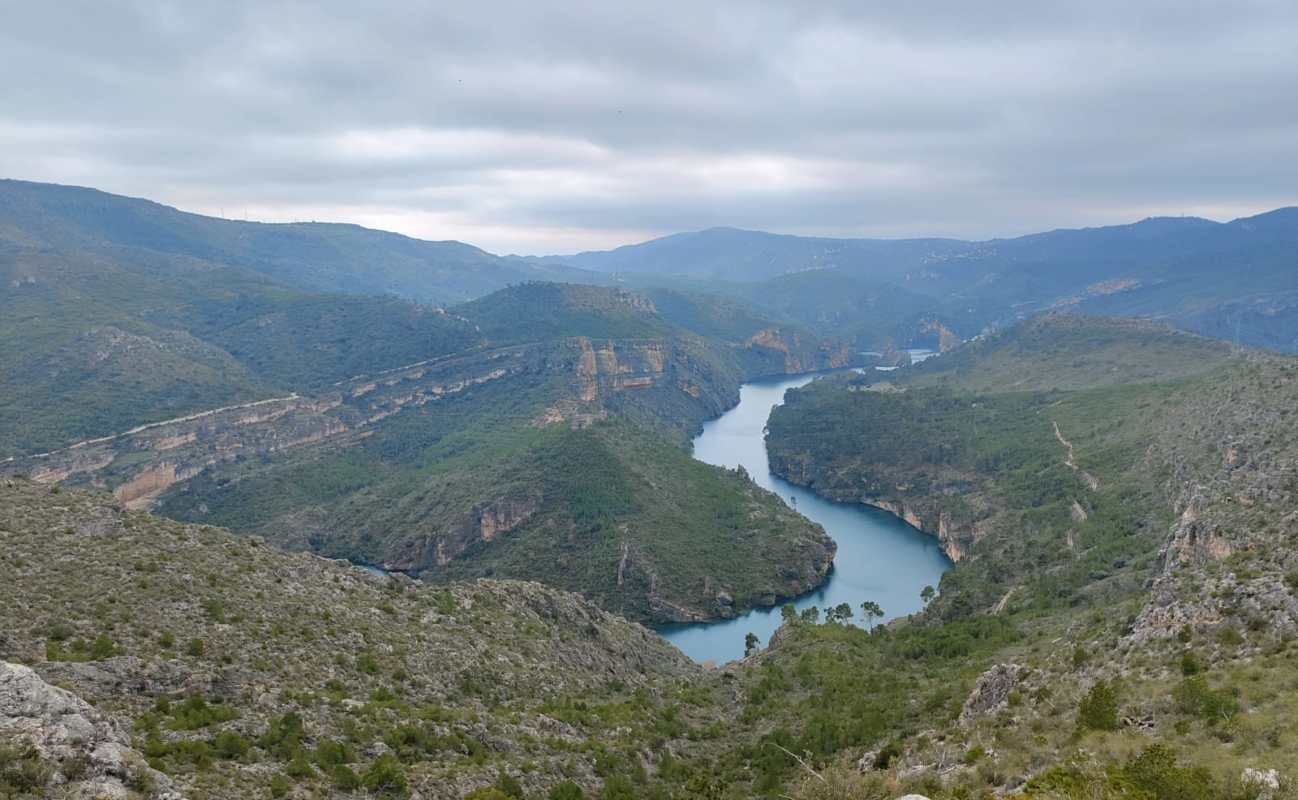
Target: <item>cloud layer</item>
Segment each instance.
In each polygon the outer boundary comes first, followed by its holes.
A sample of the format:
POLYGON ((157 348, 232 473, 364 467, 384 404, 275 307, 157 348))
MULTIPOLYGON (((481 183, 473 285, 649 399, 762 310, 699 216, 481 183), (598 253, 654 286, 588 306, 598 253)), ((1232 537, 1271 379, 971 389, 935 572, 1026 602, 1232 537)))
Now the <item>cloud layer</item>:
POLYGON ((1005 235, 1052 227, 1120 222, 1152 214, 1197 213, 1224 219, 1298 201, 1298 6, 1291 2, 997 2, 862 3, 656 2, 301 3, 1 2, 0 176, 89 185, 229 217, 352 221, 429 238, 458 238, 498 252, 558 252, 604 247, 675 231, 721 225, 832 235, 1005 235))

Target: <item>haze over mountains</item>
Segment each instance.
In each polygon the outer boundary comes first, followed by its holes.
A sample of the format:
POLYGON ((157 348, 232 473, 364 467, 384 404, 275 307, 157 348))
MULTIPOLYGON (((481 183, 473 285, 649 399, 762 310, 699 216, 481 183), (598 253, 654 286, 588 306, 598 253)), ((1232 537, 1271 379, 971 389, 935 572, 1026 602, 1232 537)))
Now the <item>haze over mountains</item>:
POLYGON ((1245 343, 1291 351, 1298 350, 1298 210, 1289 208, 1223 223, 1191 217, 1153 218, 1126 225, 1048 232, 1015 238, 973 242, 948 239, 826 239, 717 228, 571 256, 500 257, 460 242, 429 242, 349 225, 306 223, 278 224, 247 223, 188 214, 156 204, 73 187, 6 181, 0 184, 0 241, 15 257, 53 249, 82 253, 146 254, 197 260, 257 274, 298 290, 397 296, 444 306, 479 297, 515 282, 535 280, 612 284, 643 288, 666 286, 731 297, 775 319, 851 340, 863 349, 937 342, 941 327, 962 339, 1046 309, 1066 308, 1084 313, 1142 316, 1245 343))

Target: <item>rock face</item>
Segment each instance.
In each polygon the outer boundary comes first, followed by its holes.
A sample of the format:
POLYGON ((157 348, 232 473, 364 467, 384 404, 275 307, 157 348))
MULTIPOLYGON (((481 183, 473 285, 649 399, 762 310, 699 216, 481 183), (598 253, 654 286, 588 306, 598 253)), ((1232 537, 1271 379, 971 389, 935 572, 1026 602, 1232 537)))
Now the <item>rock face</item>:
POLYGON ((1025 668, 1018 664, 1008 663, 996 665, 980 675, 972 692, 963 705, 960 717, 960 723, 965 726, 979 717, 998 711, 1007 705, 1009 695, 1019 683, 1025 673, 1025 668))
POLYGON ((152 787, 152 796, 161 800, 182 800, 182 796, 173 791, 167 777, 149 768, 141 754, 131 748, 128 735, 116 722, 104 717, 88 704, 68 691, 49 685, 29 667, 0 661, 0 741, 29 746, 45 765, 46 790, 70 798, 127 798, 130 791, 152 787))
POLYGON ((790 374, 847 366, 851 360, 851 352, 846 343, 812 339, 799 332, 785 332, 778 328, 767 328, 756 333, 749 340, 750 347, 763 348, 780 353, 783 357, 783 371, 790 374))

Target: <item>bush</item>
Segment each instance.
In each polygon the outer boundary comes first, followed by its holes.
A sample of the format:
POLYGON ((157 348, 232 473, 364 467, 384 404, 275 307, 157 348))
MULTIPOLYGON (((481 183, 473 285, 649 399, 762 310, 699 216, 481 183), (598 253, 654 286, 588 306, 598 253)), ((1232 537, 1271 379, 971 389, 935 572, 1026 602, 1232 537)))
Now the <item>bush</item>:
POLYGON ((552 787, 548 795, 549 800, 583 800, 584 794, 580 787, 575 783, 569 780, 566 780, 552 787))
POLYGON ((518 780, 504 771, 501 771, 496 782, 496 787, 504 796, 521 800, 524 797, 523 788, 518 780))
POLYGON ((324 770, 329 768, 354 762, 355 756, 351 748, 345 743, 327 739, 320 742, 313 753, 312 760, 324 770))
POLYGON ((0 797, 21 796, 32 794, 46 786, 53 774, 53 768, 34 747, 24 743, 14 745, 0 744, 0 797))
POLYGON ((1139 755, 1122 767, 1115 781, 1120 787, 1133 789, 1152 800, 1213 800, 1217 795, 1211 773, 1204 767, 1183 767, 1179 765, 1173 752, 1163 745, 1156 744, 1148 747, 1139 755))
POLYGON ((381 797, 396 798, 405 796, 408 790, 408 783, 400 763, 396 758, 390 755, 383 755, 373 762, 361 777, 362 786, 369 791, 381 797))
POLYGON ((1082 729, 1099 730, 1115 730, 1119 728, 1117 690, 1114 685, 1103 680, 1098 680, 1079 703, 1078 714, 1078 727, 1082 729))
POLYGON ((192 731, 237 718, 238 714, 234 709, 220 704, 208 704, 200 695, 193 695, 174 708, 171 721, 168 725, 172 730, 183 731, 192 731))
POLYGON ((298 752, 304 733, 303 719, 298 714, 290 712, 277 719, 272 721, 265 733, 258 740, 258 744, 261 748, 283 760, 290 760, 298 752))
POLYGON ((314 769, 303 752, 299 749, 293 756, 285 768, 285 773, 296 780, 300 781, 307 778, 313 777, 315 773, 314 769))
POLYGON ((1235 692, 1229 690, 1213 691, 1202 676, 1186 678, 1172 693, 1178 708, 1182 713, 1206 719, 1211 723, 1228 720, 1239 711, 1239 703, 1235 692))
POLYGON ((1202 671, 1202 667, 1192 651, 1186 650, 1181 657, 1180 665, 1181 671, 1184 676, 1192 676, 1197 674, 1202 671))
POLYGON ((1244 642, 1244 638, 1238 630, 1228 625, 1223 627, 1218 631, 1217 638, 1222 645, 1231 646, 1239 646, 1244 642))
POLYGON ((187 644, 186 651, 187 655, 194 657, 200 657, 204 655, 205 647, 203 640, 200 638, 194 638, 187 644))
POLYGON ((242 758, 250 748, 250 743, 239 733, 232 731, 220 731, 213 740, 213 747, 218 757, 227 760, 236 760, 242 758))
POLYGON ((361 778, 351 768, 344 764, 339 764, 334 767, 332 775, 334 786, 341 791, 348 792, 353 792, 361 787, 361 778))

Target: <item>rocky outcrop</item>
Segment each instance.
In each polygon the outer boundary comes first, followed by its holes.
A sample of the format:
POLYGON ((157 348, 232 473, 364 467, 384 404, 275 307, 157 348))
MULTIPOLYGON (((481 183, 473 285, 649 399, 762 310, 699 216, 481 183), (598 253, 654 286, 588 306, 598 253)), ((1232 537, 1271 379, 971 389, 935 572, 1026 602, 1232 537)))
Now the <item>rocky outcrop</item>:
POLYGON ((998 711, 1007 706, 1010 694, 1017 687, 1027 671, 1025 667, 1012 663, 994 665, 979 676, 971 693, 963 705, 959 720, 962 726, 967 726, 978 718, 998 711))
POLYGON ((485 542, 490 542, 498 535, 506 533, 531 518, 540 507, 541 499, 539 493, 520 498, 501 498, 475 510, 477 521, 476 529, 477 538, 485 542))
POLYGON ((936 334, 938 341, 938 349, 940 353, 945 353, 953 349, 961 343, 961 337, 951 330, 941 322, 935 319, 929 319, 920 324, 920 334, 936 334))
POLYGON ((526 349, 517 347, 415 364, 342 383, 332 391, 315 397, 293 395, 224 407, 139 426, 113 435, 79 442, 60 450, 0 462, 0 474, 24 474, 43 483, 69 482, 75 485, 89 484, 112 489, 119 498, 137 508, 147 508, 163 491, 218 464, 249 456, 268 455, 324 442, 341 441, 403 410, 426 405, 531 368, 526 349))
POLYGON ((783 371, 788 374, 794 374, 843 367, 851 364, 851 352, 845 341, 814 339, 798 331, 788 331, 778 328, 766 328, 749 337, 748 346, 772 350, 782 355, 783 371))
POLYGON ((48 684, 29 667, 0 661, 0 740, 27 749, 24 756, 34 767, 33 773, 43 776, 45 796, 74 798, 123 800, 143 789, 150 789, 150 796, 159 800, 184 800, 171 787, 170 779, 149 767, 143 756, 131 747, 129 735, 122 727, 70 692, 48 684))

